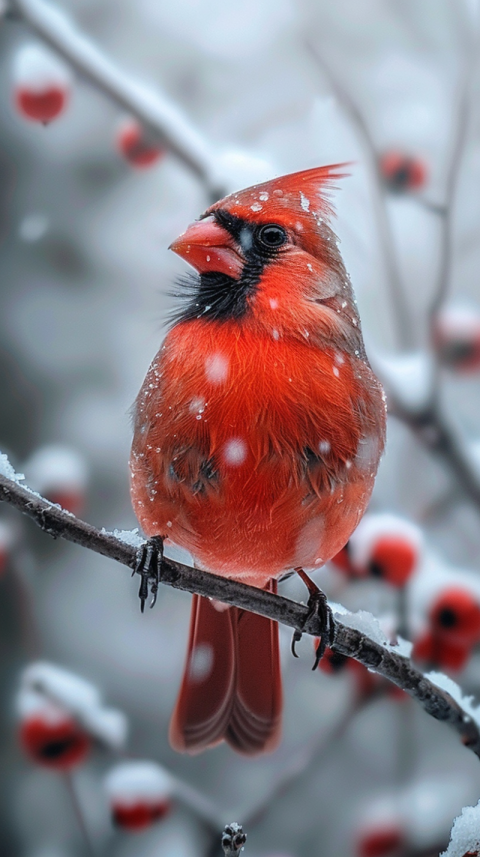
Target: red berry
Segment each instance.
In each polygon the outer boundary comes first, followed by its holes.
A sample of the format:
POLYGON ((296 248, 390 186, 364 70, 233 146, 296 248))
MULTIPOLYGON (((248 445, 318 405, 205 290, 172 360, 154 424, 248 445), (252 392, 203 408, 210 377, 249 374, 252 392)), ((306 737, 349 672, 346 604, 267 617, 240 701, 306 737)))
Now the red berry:
POLYGON ((433 632, 443 639, 450 639, 460 645, 471 646, 480 641, 480 605, 474 596, 468 591, 459 587, 452 587, 443 591, 435 601, 430 610, 429 617, 433 632))
POLYGON ((46 48, 38 44, 24 46, 18 50, 14 58, 13 69, 14 91, 15 104, 21 115, 31 121, 47 123, 51 121, 62 113, 65 108, 69 98, 71 77, 69 69, 62 60, 46 48))
POLYGON ((470 373, 480 370, 480 314, 475 308, 457 307, 445 307, 445 309, 435 318, 432 335, 433 346, 441 362, 447 367, 454 371, 461 373, 470 373))
MULTIPOLYGON (((332 675, 343 671, 348 664, 349 660, 348 656, 342 654, 327 647, 323 656, 319 664, 319 669, 324 673, 332 675)), ((320 641, 316 641, 315 648, 317 649, 320 641)))
POLYGON ((383 179, 390 190, 397 192, 417 190, 425 185, 427 178, 427 171, 426 166, 421 160, 417 158, 398 151, 389 151, 382 155, 379 162, 379 168, 383 179))
POLYGON ((376 541, 369 564, 370 573, 397 587, 401 587, 405 585, 414 571, 418 560, 418 548, 402 536, 386 535, 376 541))
POLYGON ((16 105, 20 113, 26 118, 32 121, 46 123, 50 122, 62 113, 66 106, 68 95, 66 90, 52 87, 44 91, 38 92, 20 88, 15 91, 15 99, 16 105))
POLYGON ((340 570, 350 575, 354 575, 354 571, 351 564, 348 547, 348 543, 333 557, 331 558, 331 562, 340 570))
POLYGON ((39 764, 53 769, 62 770, 71 768, 82 762, 90 749, 91 743, 88 734, 72 719, 66 716, 59 717, 57 716, 51 717, 48 713, 44 716, 39 712, 27 718, 21 723, 19 736, 22 746, 33 761, 39 764))
POLYGON ((147 141, 142 128, 136 121, 132 119, 124 123, 119 130, 117 137, 117 146, 120 152, 131 165, 140 168, 146 168, 152 165, 164 156, 165 152, 162 148, 147 141))
POLYGON ((357 849, 358 857, 394 857, 399 854, 404 844, 404 837, 403 833, 398 827, 393 825, 389 826, 386 825, 369 831, 365 832, 359 841, 357 849))
POLYGON ((433 634, 429 632, 424 635, 415 641, 412 652, 412 659, 427 669, 435 669, 445 670, 451 672, 458 672, 464 668, 471 654, 471 648, 444 636, 433 634))
POLYGON ((45 498, 51 502, 60 506, 66 510, 77 516, 81 514, 84 508, 85 499, 85 495, 81 492, 54 490, 53 489, 44 493, 45 498))
POLYGON ((156 763, 148 761, 132 761, 120 763, 110 770, 105 779, 105 786, 110 806, 113 822, 119 827, 133 831, 141 830, 162 819, 169 813, 171 807, 172 781, 166 770, 156 763))
POLYGON ((115 803, 112 807, 112 818, 115 825, 121 828, 133 831, 139 831, 164 818, 171 811, 171 802, 167 800, 163 801, 153 802, 147 802, 147 801, 128 804, 115 803))

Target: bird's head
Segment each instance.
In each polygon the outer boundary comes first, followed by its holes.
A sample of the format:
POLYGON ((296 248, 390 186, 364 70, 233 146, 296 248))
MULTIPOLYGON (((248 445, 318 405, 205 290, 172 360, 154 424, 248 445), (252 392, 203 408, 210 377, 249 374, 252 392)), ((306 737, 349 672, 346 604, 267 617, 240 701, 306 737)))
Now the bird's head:
POLYGON ((189 293, 190 303, 178 316, 179 320, 201 318, 218 322, 236 319, 248 324, 250 319, 256 324, 295 334, 296 330, 323 332, 321 339, 339 333, 341 339, 349 339, 352 347, 358 347, 359 321, 349 280, 339 253, 335 236, 327 222, 333 213, 327 195, 334 181, 342 177, 341 166, 326 166, 291 174, 236 192, 214 204, 171 245, 171 249, 195 268, 199 275, 189 293))

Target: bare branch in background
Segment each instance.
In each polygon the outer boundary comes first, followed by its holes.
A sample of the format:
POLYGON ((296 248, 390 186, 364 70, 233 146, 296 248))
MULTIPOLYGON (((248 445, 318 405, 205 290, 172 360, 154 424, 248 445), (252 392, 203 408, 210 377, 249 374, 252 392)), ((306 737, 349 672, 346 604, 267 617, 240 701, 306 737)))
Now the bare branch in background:
POLYGON ((85 79, 121 108, 136 118, 145 130, 150 140, 167 148, 203 182, 210 197, 216 200, 225 194, 225 188, 219 188, 215 179, 215 153, 207 141, 193 126, 174 103, 157 91, 153 91, 133 79, 111 60, 62 13, 43 0, 10 0, 10 10, 27 24, 30 29, 59 54, 85 79))
POLYGON ((445 418, 438 403, 429 403, 425 409, 415 411, 406 407, 389 388, 386 382, 386 389, 390 415, 394 416, 410 428, 417 438, 425 448, 442 461, 464 492, 480 511, 480 480, 477 475, 477 471, 473 464, 468 448, 445 418))
POLYGON ((316 47, 306 41, 307 49, 328 80, 334 92, 356 130, 366 157, 371 176, 371 186, 376 224, 394 312, 394 321, 397 326, 398 343, 402 349, 410 349, 414 344, 411 317, 399 269, 392 230, 387 208, 384 187, 378 164, 378 154, 366 122, 358 107, 350 95, 337 78, 329 65, 316 47))
MULTIPOLYGON (((476 722, 450 695, 434 684, 413 666, 409 658, 398 654, 392 648, 382 645, 355 628, 348 626, 336 618, 335 650, 358 661, 388 679, 414 697, 431 716, 448 724, 461 736, 462 742, 480 758, 480 731, 476 722)), ((270 618, 295 629, 301 628, 305 633, 316 637, 320 636, 321 626, 317 617, 309 617, 309 609, 304 605, 266 591, 187 566, 165 557, 161 569, 161 582, 174 588, 208 597, 270 618)), ((32 518, 38 526, 54 538, 60 537, 88 548, 134 569, 136 564, 137 549, 114 535, 100 531, 12 480, 0 474, 0 500, 9 503, 32 518)))
MULTIPOLYGON (((462 156, 464 152, 470 112, 471 83, 477 61, 478 37, 478 32, 476 32, 469 50, 461 82, 457 115, 454 127, 455 133, 446 182, 445 202, 441 214, 440 258, 438 278, 430 310, 430 330, 434 326, 435 319, 447 296, 450 282, 452 262, 453 240, 453 221, 458 180, 462 164, 462 156)), ((432 398, 438 398, 438 365, 432 391, 432 398)))

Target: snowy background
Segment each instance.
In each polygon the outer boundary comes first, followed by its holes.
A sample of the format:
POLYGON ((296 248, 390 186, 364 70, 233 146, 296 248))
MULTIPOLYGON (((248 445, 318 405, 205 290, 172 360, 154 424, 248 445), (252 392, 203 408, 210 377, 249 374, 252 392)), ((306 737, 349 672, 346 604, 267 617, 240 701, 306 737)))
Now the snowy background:
MULTIPOLYGON (((218 838, 181 799, 167 818, 138 835, 113 831, 101 780, 115 759, 110 752, 95 752, 75 774, 76 786, 97 855, 194 857, 218 854, 221 827, 232 819, 246 825, 249 857, 339 857, 426 857, 446 848, 454 816, 480 798, 480 765, 447 728, 428 717, 412 702, 383 691, 359 706, 352 675, 311 672, 312 640, 304 640, 299 661, 289 655, 290 631, 281 628, 285 693, 284 740, 274 756, 245 761, 223 746, 194 759, 177 755, 168 747, 167 728, 183 664, 191 598, 162 588, 156 609, 140 616, 136 583, 123 568, 90 552, 51 540, 8 508, 0 513, 13 544, 0 583, 0 662, 2 729, 0 813, 1 854, 31 857, 67 857, 86 853, 62 777, 31 765, 17 744, 14 699, 20 670, 31 660, 46 658, 97 684, 107 705, 124 711, 130 721, 128 756, 158 761, 174 776, 209 799, 218 815, 218 838), (400 830, 399 844, 362 853, 363 830, 400 830), (286 772, 293 774, 280 795, 275 790, 286 772)), ((80 28, 130 75, 169 96, 215 152, 219 183, 229 190, 278 174, 327 163, 351 162, 350 173, 335 196, 337 232, 358 299, 368 351, 413 410, 424 405, 422 386, 428 382, 429 310, 438 286, 449 169, 458 124, 463 82, 477 29, 476 3, 459 0, 262 0, 157 3, 147 0, 61 0, 80 28), (388 150, 406 152, 423 164, 427 178, 417 191, 385 195, 408 319, 400 325, 378 224, 383 217, 368 151, 341 97, 343 90, 359 110, 378 156, 388 150)), ((127 469, 131 432, 128 412, 164 333, 173 282, 185 267, 166 247, 209 203, 207 188, 170 153, 149 169, 133 169, 115 149, 120 110, 95 88, 75 78, 68 110, 48 127, 24 121, 13 104, 12 67, 19 48, 34 39, 20 19, 0 21, 0 177, 2 286, 0 292, 0 447, 34 487, 43 488, 33 454, 48 444, 65 445, 80 456, 86 480, 82 517, 100 527, 130 529, 137 525, 129 503, 127 469)), ((409 635, 414 638, 440 585, 462 581, 480 599, 480 490, 476 503, 443 459, 435 458, 404 421, 392 419, 371 510, 401 515, 422 528, 426 546, 407 595, 409 635)), ((453 247, 447 301, 462 304, 474 319, 479 300, 480 160, 479 68, 468 74, 470 106, 452 212, 453 247)), ((452 425, 473 474, 480 479, 480 374, 440 369, 442 412, 452 425)), ((330 569, 316 576, 335 600, 394 620, 398 597, 386 584, 370 579, 347 584, 340 572, 330 569)), ((474 651, 457 679, 468 692, 480 696, 480 655, 474 651)), ((301 586, 288 582, 282 591, 299 599, 306 597, 301 586)))

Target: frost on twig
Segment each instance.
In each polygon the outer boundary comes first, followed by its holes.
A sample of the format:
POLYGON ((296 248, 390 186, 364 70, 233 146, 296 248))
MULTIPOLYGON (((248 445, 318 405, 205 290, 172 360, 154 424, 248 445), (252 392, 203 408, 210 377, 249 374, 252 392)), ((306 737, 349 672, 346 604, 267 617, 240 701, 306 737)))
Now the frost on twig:
POLYGON ((222 834, 222 846, 225 856, 226 857, 237 857, 243 849, 247 838, 241 825, 237 823, 231 823, 226 825, 222 834))
MULTIPOLYGON (((391 681, 415 698, 432 717, 447 723, 460 735, 462 742, 480 758, 480 712, 462 698, 460 690, 453 682, 449 682, 447 691, 429 679, 413 666, 409 658, 387 644, 375 619, 366 613, 352 614, 337 608, 336 623, 335 650, 358 661, 391 681), (451 695, 454 687, 457 699, 451 695)), ((321 628, 317 617, 309 617, 308 607, 281 596, 187 566, 164 557, 160 577, 161 582, 174 588, 212 598, 267 617, 316 637, 320 636, 321 628)), ((5 456, 0 456, 0 463, 0 478, 0 499, 14 506, 30 517, 50 535, 74 542, 135 569, 137 550, 130 539, 121 540, 113 534, 102 532, 24 487, 5 456)))

